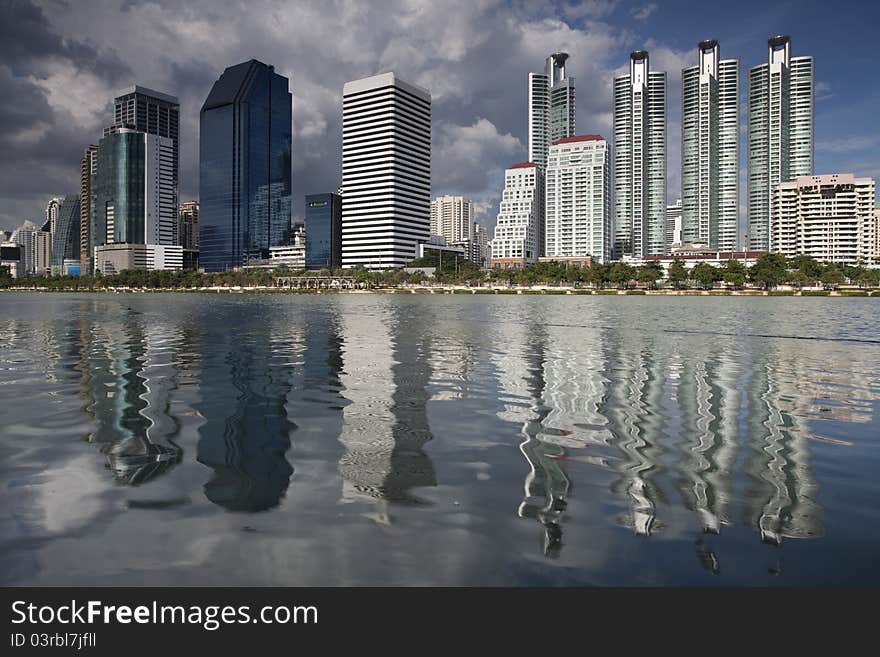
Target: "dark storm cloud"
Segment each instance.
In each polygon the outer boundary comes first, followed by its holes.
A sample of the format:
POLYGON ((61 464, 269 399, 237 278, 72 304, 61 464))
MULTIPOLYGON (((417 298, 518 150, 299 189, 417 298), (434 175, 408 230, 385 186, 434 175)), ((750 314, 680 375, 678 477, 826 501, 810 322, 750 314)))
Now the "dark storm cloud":
MULTIPOLYGON (((52 29, 42 8, 27 0, 5 0, 0 5, 0 60, 15 71, 24 70, 30 73, 41 73, 46 61, 55 58, 68 60, 82 67, 87 67, 112 80, 117 80, 130 74, 130 69, 115 53, 101 52, 92 45, 77 40, 70 35, 59 34, 52 29)), ((62 7, 70 7, 65 3, 58 3, 62 7)))
POLYGON ((526 158, 527 72, 541 70, 547 53, 562 49, 571 53, 570 68, 578 83, 578 131, 609 134, 610 126, 610 85, 618 50, 632 45, 630 35, 603 22, 616 7, 616 2, 561 3, 540 1, 506 3, 499 0, 385 0, 382 4, 344 0, 257 0, 244 4, 233 0, 145 1, 4 2, 0 15, 0 84, 19 100, 0 124, 0 142, 10 154, 0 160, 0 226, 10 228, 39 214, 50 196, 75 192, 78 185, 78 161, 83 148, 101 138, 101 128, 111 120, 111 98, 123 88, 136 83, 178 96, 181 103, 181 199, 198 198, 198 123, 200 106, 222 69, 253 57, 272 65, 289 78, 294 98, 293 190, 294 215, 301 218, 304 194, 336 190, 340 182, 341 94, 344 82, 390 70, 431 90, 433 102, 433 193, 468 193, 486 213, 481 219, 493 226, 504 168, 526 158))

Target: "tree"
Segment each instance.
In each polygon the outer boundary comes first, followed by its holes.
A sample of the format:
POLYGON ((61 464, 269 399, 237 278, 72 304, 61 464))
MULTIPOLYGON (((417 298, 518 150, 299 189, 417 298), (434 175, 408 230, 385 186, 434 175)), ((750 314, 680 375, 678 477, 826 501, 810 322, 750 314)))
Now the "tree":
POLYGON ((759 257, 755 264, 749 270, 749 276, 752 281, 760 285, 765 289, 774 287, 778 285, 786 279, 787 271, 787 264, 785 259, 782 255, 774 253, 766 253, 759 257))
POLYGON ((801 288, 809 282, 809 277, 801 268, 787 273, 787 281, 794 286, 798 288, 801 288))
POLYGON ((820 280, 827 287, 835 287, 844 282, 844 275, 840 270, 833 266, 828 266, 821 275, 820 280))
POLYGON ((688 278, 688 274, 683 260, 675 258, 668 268, 667 279, 677 290, 688 278))
POLYGON ((721 271, 722 280, 727 284, 731 286, 735 289, 741 289, 747 279, 747 269, 744 264, 737 260, 733 259, 729 259, 725 264, 721 271))
POLYGON ((634 268, 622 262, 615 262, 610 265, 608 273, 608 278, 609 282, 614 283, 619 288, 624 288, 634 276, 634 268))
POLYGON ((709 264, 704 262, 699 262, 691 271, 691 278, 699 283, 705 289, 711 289, 716 281, 721 280, 721 272, 716 268, 709 264))
POLYGON ((648 263, 638 268, 635 274, 636 280, 652 289, 656 287, 656 281, 663 277, 662 269, 658 263, 648 263))

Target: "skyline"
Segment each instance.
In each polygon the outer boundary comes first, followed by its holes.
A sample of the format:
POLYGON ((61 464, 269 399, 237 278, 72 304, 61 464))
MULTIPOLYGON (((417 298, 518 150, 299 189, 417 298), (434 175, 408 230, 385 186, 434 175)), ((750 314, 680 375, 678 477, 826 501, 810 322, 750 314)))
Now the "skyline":
MULTIPOLYGON (((794 52, 816 57, 816 173, 852 172, 857 176, 880 177, 880 166, 869 150, 880 143, 867 109, 880 98, 880 92, 863 89, 871 73, 869 60, 847 57, 839 44, 864 34, 878 8, 859 6, 859 14, 839 12, 840 24, 827 25, 818 19, 819 3, 783 3, 751 9, 749 24, 724 19, 733 9, 720 6, 711 16, 692 15, 682 3, 591 2, 573 7, 564 3, 464 3, 457 11, 410 2, 408 11, 363 12, 354 3, 312 4, 276 8, 277 25, 267 23, 259 10, 221 27, 224 10, 196 2, 177 12, 173 1, 153 6, 109 1, 68 8, 59 3, 12 2, 0 9, 5 26, 17 25, 14 33, 3 34, 0 87, 18 102, 0 114, 0 142, 5 146, 0 191, 0 227, 10 231, 26 219, 37 222, 49 198, 78 191, 79 157, 111 121, 113 98, 124 88, 137 83, 181 98, 181 201, 198 198, 198 108, 224 67, 254 56, 291 79, 294 109, 293 171, 294 221, 302 221, 304 194, 335 191, 340 179, 342 84, 388 69, 432 91, 434 119, 432 196, 455 194, 474 198, 477 219, 492 232, 506 166, 527 159, 527 77, 555 50, 570 52, 569 74, 578 80, 578 133, 598 133, 611 139, 611 79, 627 68, 630 50, 648 48, 654 70, 666 70, 669 85, 668 204, 680 193, 680 69, 696 63, 698 41, 709 37, 720 40, 723 57, 739 59, 741 76, 765 59, 767 37, 776 33, 791 34, 794 52), (327 40, 325 30, 339 30, 332 15, 350 30, 335 40, 327 40), (124 18, 109 8, 127 4, 124 18)), ((746 84, 740 84, 740 144, 744 135, 746 84)), ((740 186, 744 190, 746 148, 741 147, 740 186)), ((742 234, 746 209, 740 192, 740 225, 742 234)))

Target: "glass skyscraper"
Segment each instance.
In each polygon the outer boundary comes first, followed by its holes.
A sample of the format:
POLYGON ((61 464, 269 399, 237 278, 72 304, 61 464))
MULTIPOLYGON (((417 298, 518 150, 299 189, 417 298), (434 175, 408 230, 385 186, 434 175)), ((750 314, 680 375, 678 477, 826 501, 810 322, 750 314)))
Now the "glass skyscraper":
MULTIPOLYGON (((698 45, 699 65, 682 69, 682 241, 687 242, 704 242, 714 249, 725 251, 737 250, 738 243, 739 173, 739 64, 737 60, 720 60, 720 44, 715 40, 705 40, 698 45)), ((667 242, 667 253, 671 244, 667 242)))
POLYGON ((53 237, 51 262, 53 274, 61 274, 65 260, 80 260, 80 199, 78 195, 68 195, 61 202, 58 208, 53 237))
POLYGON ((124 128, 119 128, 101 139, 97 150, 95 172, 92 182, 92 225, 91 246, 98 246, 117 243, 175 245, 177 213, 173 176, 173 139, 124 128))
POLYGON ((256 60, 251 60, 226 69, 213 86, 200 112, 200 265, 207 271, 220 271, 241 267, 249 260, 268 258, 270 246, 283 245, 290 232, 291 195, 292 95, 288 89, 289 79, 274 72, 274 68, 256 60))
POLYGON ((791 57, 791 37, 778 36, 768 39, 768 62, 749 69, 748 206, 748 248, 752 250, 768 250, 770 246, 770 226, 773 213, 773 199, 781 183, 813 174, 814 79, 814 59, 810 56, 791 57))
POLYGON ((630 54, 630 73, 614 78, 613 88, 614 164, 614 218, 615 234, 614 257, 619 258, 624 255, 639 257, 663 254, 666 250, 665 238, 667 125, 667 77, 665 72, 651 71, 647 51, 637 51, 630 54))
POLYGON ((306 269, 337 268, 342 267, 341 213, 342 199, 340 195, 332 193, 309 195, 305 196, 306 269))

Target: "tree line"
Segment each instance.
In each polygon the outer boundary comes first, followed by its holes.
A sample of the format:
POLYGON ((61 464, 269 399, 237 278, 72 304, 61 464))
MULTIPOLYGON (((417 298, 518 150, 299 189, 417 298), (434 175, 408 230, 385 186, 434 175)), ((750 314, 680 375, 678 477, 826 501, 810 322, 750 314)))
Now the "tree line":
POLYGON ((350 276, 363 285, 377 287, 438 283, 477 286, 485 284, 520 286, 543 284, 625 289, 638 287, 652 289, 660 287, 710 289, 719 285, 738 290, 748 285, 768 290, 786 283, 795 287, 820 286, 831 288, 847 283, 867 287, 880 287, 880 270, 818 262, 807 255, 788 259, 778 254, 763 254, 751 268, 736 260, 729 260, 719 267, 701 261, 689 270, 682 259, 673 260, 666 275, 658 262, 635 266, 621 261, 581 268, 554 261, 533 264, 522 268, 481 270, 471 261, 459 255, 432 253, 411 262, 407 269, 369 270, 362 267, 351 269, 325 269, 318 271, 293 270, 286 268, 203 273, 193 270, 171 271, 124 270, 113 275, 37 277, 13 280, 7 267, 0 268, 0 287, 36 287, 53 290, 91 290, 111 288, 191 289, 205 287, 244 287, 271 286, 276 276, 350 276), (434 268, 433 277, 422 272, 426 268, 434 268))

